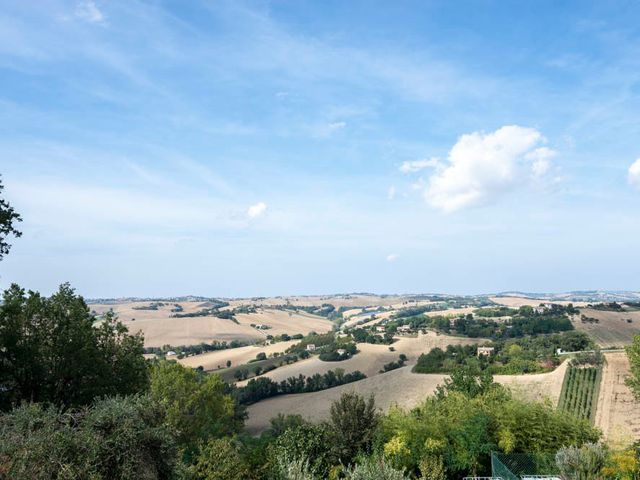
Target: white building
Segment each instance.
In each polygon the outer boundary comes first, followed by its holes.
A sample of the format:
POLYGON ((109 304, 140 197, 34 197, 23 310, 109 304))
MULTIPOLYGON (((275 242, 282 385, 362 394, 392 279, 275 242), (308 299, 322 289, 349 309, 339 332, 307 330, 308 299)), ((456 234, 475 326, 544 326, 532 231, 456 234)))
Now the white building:
POLYGON ((493 347, 478 347, 477 354, 478 357, 483 356, 490 356, 494 354, 495 348, 493 347))
POLYGON ((398 332, 407 332, 411 331, 411 326, 409 325, 402 325, 397 328, 398 332))
POLYGON ((309 351, 315 351, 316 349, 316 348, 315 344, 309 344, 306 346, 306 350, 309 351))
POLYGON ((385 332, 386 330, 385 326, 384 326, 378 325, 380 326, 376 326, 376 331, 379 332, 385 332))
POLYGON ((338 355, 342 356, 346 355, 347 351, 344 349, 337 349, 336 351, 338 355))

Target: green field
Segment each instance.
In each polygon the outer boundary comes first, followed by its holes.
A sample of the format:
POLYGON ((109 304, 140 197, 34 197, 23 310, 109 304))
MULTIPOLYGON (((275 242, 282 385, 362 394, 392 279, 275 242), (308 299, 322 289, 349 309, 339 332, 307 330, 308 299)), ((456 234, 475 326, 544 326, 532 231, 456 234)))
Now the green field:
POLYGON ((579 418, 589 419, 593 424, 595 416, 599 390, 602 376, 602 367, 580 367, 570 366, 567 370, 564 380, 558 407, 559 410, 565 411, 579 418))

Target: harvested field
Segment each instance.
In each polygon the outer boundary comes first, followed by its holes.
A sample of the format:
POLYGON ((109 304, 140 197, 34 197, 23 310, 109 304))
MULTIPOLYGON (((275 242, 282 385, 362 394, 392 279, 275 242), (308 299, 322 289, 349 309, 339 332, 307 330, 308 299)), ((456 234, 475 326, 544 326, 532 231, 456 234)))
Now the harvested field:
POLYGON ((239 325, 229 320, 212 317, 191 317, 187 318, 168 318, 128 321, 123 322, 133 334, 140 331, 144 334, 144 343, 146 347, 160 347, 167 344, 175 346, 184 345, 192 345, 202 343, 211 343, 215 341, 228 341, 236 340, 248 343, 263 340, 265 334, 247 325, 239 325))
POLYGON ((280 335, 284 333, 291 335, 298 334, 306 335, 312 331, 319 333, 325 333, 331 331, 333 324, 330 320, 316 315, 312 315, 305 312, 296 312, 284 310, 270 309, 259 309, 257 313, 247 314, 240 314, 234 315, 241 325, 251 328, 249 324, 262 324, 270 326, 271 328, 263 331, 264 335, 280 335))
POLYGON ((622 346, 632 344, 633 336, 640 333, 640 311, 622 312, 617 312, 603 311, 586 308, 580 308, 580 314, 592 318, 598 319, 599 323, 584 323, 580 320, 580 316, 574 316, 573 323, 576 329, 590 334, 598 344, 603 347, 622 346), (631 324, 626 320, 631 319, 631 324))
POLYGON ((587 302, 574 302, 559 300, 553 300, 553 301, 542 299, 519 297, 506 296, 502 297, 490 297, 490 300, 498 304, 514 308, 527 305, 530 306, 538 306, 542 303, 551 303, 561 305, 567 305, 571 303, 576 307, 586 306, 587 302))
POLYGON ((523 375, 497 375, 493 377, 495 381, 507 386, 513 391, 515 395, 530 401, 538 401, 549 400, 553 405, 557 405, 559 400, 568 363, 566 360, 554 370, 548 373, 523 375))
MULTIPOLYGON (((339 398, 342 393, 354 391, 365 396, 374 394, 377 406, 384 412, 394 405, 407 409, 416 406, 435 391, 436 387, 444 381, 447 375, 431 374, 411 374, 411 367, 407 366, 389 372, 344 385, 318 392, 278 396, 257 403, 248 407, 247 431, 252 434, 257 434, 269 427, 269 420, 279 413, 292 414, 299 414, 308 419, 315 421, 327 418, 331 403, 339 398)), ((513 388, 517 394, 532 400, 541 400, 548 398, 553 402, 557 402, 561 389, 565 368, 564 364, 556 370, 546 374, 516 376, 497 376, 496 380, 513 388)))
MULTIPOLYGON (((111 309, 132 333, 140 331, 144 334, 146 347, 160 347, 164 345, 174 346, 237 340, 249 343, 264 340, 267 334, 276 335, 284 333, 291 335, 299 333, 306 334, 313 330, 319 333, 330 331, 333 324, 325 318, 309 314, 268 309, 261 309, 257 314, 236 314, 239 324, 227 319, 222 319, 212 316, 174 318, 172 310, 177 302, 168 302, 154 310, 138 309, 154 303, 146 301, 108 305, 100 304, 89 305, 90 309, 99 314, 105 313, 111 309), (267 324, 273 328, 267 330, 258 330, 250 326, 251 323, 258 324, 267 324)), ((194 313, 211 306, 206 302, 178 302, 183 309, 181 313, 194 313)))
POLYGON ((263 352, 268 356, 276 352, 283 352, 291 346, 298 342, 294 339, 293 341, 279 342, 266 346, 258 346, 254 345, 230 349, 209 352, 181 359, 177 361, 186 366, 194 368, 201 366, 207 371, 217 369, 219 366, 225 369, 227 360, 232 361, 232 366, 236 366, 241 364, 245 364, 254 359, 258 353, 263 352))
POLYGON ((271 306, 288 304, 296 306, 320 306, 326 303, 333 304, 336 308, 343 307, 362 307, 385 306, 401 303, 407 301, 407 298, 395 295, 391 296, 380 296, 374 295, 349 294, 345 295, 307 296, 272 297, 266 298, 242 299, 233 299, 228 302, 235 306, 242 305, 271 306))
POLYGON ((384 411, 395 404, 403 408, 413 408, 434 391, 436 387, 444 381, 445 375, 422 375, 410 373, 411 366, 402 368, 361 380, 356 382, 317 392, 279 396, 264 400, 248 407, 249 416, 246 422, 246 430, 252 434, 257 434, 269 427, 269 420, 279 413, 292 414, 299 414, 310 420, 317 421, 327 418, 331 403, 339 398, 342 393, 354 391, 363 395, 375 394, 376 405, 384 411))
POLYGON ((318 373, 322 374, 328 371, 338 368, 344 369, 345 373, 349 373, 358 370, 368 376, 378 375, 384 364, 398 360, 399 354, 404 353, 408 358, 407 365, 411 366, 415 364, 419 355, 425 353, 437 347, 444 348, 448 345, 464 345, 482 343, 485 339, 474 339, 455 337, 443 335, 436 335, 433 331, 414 337, 401 337, 392 345, 396 351, 390 351, 388 345, 359 343, 357 346, 360 352, 348 360, 337 362, 326 362, 321 360, 316 356, 288 365, 282 366, 263 375, 279 382, 289 377, 301 374, 308 376, 318 373))
POLYGON ((606 440, 613 446, 625 446, 640 439, 640 403, 635 401, 631 392, 625 384, 625 379, 629 372, 629 363, 625 353, 605 353, 606 362, 603 373, 595 420, 595 424, 603 431, 606 440))

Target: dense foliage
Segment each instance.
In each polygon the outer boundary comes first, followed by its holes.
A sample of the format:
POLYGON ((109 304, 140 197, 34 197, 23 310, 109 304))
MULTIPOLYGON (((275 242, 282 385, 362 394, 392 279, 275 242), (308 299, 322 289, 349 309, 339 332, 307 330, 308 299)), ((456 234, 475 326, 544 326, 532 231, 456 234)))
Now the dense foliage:
POLYGON ((135 396, 98 400, 90 407, 63 412, 53 407, 48 407, 35 403, 27 403, 0 417, 0 478, 31 480, 60 479, 92 479, 99 480, 143 478, 152 479, 172 479, 180 470, 180 461, 178 447, 170 427, 166 425, 163 409, 149 397, 135 396))
POLYGON ((88 405, 96 397, 107 395, 126 395, 146 390, 148 383, 148 371, 143 356, 143 338, 138 335, 128 335, 126 328, 109 313, 99 322, 90 313, 82 297, 76 295, 70 285, 66 284, 61 286, 58 292, 48 298, 34 292, 27 293, 16 285, 12 285, 4 294, 0 312, 0 409, 7 410, 23 401, 48 402, 65 407, 88 405))
POLYGON ((627 357, 628 357, 630 365, 630 374, 626 381, 627 384, 633 393, 636 399, 640 401, 640 335, 635 335, 632 344, 626 348, 627 357))
POLYGON ((491 354, 478 356, 478 345, 450 345, 444 350, 436 348, 420 356, 413 370, 418 373, 449 373, 461 366, 469 365, 481 370, 488 370, 495 374, 517 374, 543 372, 551 369, 558 365, 560 360, 556 353, 558 349, 565 351, 581 351, 591 349, 595 346, 585 333, 572 331, 560 334, 532 337, 527 337, 505 341, 495 341, 485 345, 495 348, 491 354))
POLYGON ((305 393, 323 390, 337 386, 357 381, 366 378, 364 374, 357 370, 346 374, 343 369, 335 369, 322 374, 317 373, 311 376, 307 377, 301 374, 296 377, 290 377, 278 383, 267 377, 256 378, 249 380, 245 386, 237 388, 234 392, 234 396, 240 404, 248 405, 270 397, 284 394, 305 393))
MULTIPOLYGON (((14 209, 6 199, 0 197, 0 262, 8 252, 9 253, 11 245, 8 241, 8 237, 12 236, 16 238, 20 237, 23 234, 17 229, 16 224, 22 221, 21 217, 14 209)), ((0 180, 0 195, 4 189, 4 187, 0 180)))
POLYGON ((397 317, 387 324, 387 330, 394 331, 401 325, 409 325, 413 330, 426 329, 432 329, 443 333, 459 335, 475 338, 485 338, 497 340, 503 340, 531 335, 537 335, 555 333, 573 330, 574 328, 568 315, 578 312, 572 305, 562 306, 555 304, 546 308, 536 309, 529 306, 523 306, 516 310, 504 308, 478 309, 475 313, 482 313, 486 316, 469 314, 455 318, 443 315, 433 316, 420 315, 401 317, 397 317), (509 313, 507 317, 501 318, 503 313, 509 313))

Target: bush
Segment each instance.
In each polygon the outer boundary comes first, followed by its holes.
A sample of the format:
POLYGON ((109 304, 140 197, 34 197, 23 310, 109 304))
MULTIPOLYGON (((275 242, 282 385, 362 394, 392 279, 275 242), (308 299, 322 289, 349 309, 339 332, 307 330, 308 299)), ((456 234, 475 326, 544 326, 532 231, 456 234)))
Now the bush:
POLYGON ((245 480, 249 475, 248 469, 241 457, 238 444, 232 440, 227 438, 210 440, 200 448, 193 465, 188 468, 194 480, 245 480))
POLYGON ((402 470, 397 470, 387 463, 382 459, 376 459, 366 458, 360 463, 355 465, 352 469, 348 471, 345 478, 348 480, 409 480, 410 477, 406 476, 402 470))
POLYGON ((0 462, 3 478, 33 480, 57 478, 126 479, 140 478, 151 479, 171 479, 179 468, 178 451, 171 432, 164 424, 164 413, 161 407, 146 395, 100 400, 92 407, 63 413, 53 407, 45 407, 40 404, 25 404, 0 418, 0 462))

